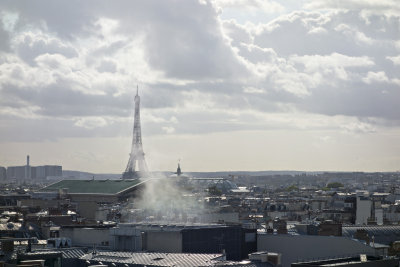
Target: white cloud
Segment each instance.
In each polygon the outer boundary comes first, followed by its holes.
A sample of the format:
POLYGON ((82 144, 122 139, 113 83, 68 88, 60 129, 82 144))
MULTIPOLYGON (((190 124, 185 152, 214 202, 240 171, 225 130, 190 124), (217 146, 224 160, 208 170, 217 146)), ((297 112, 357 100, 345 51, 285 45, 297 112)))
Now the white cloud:
POLYGON ((290 58, 293 62, 305 64, 304 65, 307 71, 313 72, 321 68, 338 68, 361 67, 369 67, 375 65, 372 59, 366 56, 360 57, 353 57, 337 53, 332 53, 332 54, 324 56, 319 55, 293 56, 290 58))
POLYGON ((394 65, 398 66, 399 64, 400 66, 400 55, 398 56, 392 56, 394 57, 387 56, 386 58, 392 61, 394 65))
POLYGON ((373 126, 367 123, 359 122, 354 122, 356 123, 351 123, 343 125, 342 127, 345 132, 350 133, 357 133, 355 134, 362 133, 371 133, 376 132, 376 128, 373 126))
POLYGON ((12 37, 11 46, 23 60, 30 64, 34 64, 34 60, 38 55, 45 54, 59 54, 67 58, 76 57, 78 56, 76 49, 72 47, 72 45, 53 36, 51 36, 40 31, 27 31, 17 34, 13 39, 12 37))
POLYGON ((243 92, 251 94, 261 94, 265 92, 263 91, 265 90, 254 87, 245 87, 243 90, 243 92))
POLYGON ((170 126, 164 126, 163 128, 162 126, 162 131, 163 129, 164 133, 169 134, 173 134, 175 132, 175 128, 170 126))
POLYGON ((400 86, 400 79, 396 78, 395 78, 391 80, 391 82, 399 86, 400 86))
POLYGON ((389 14, 396 13, 394 14, 399 14, 400 9, 397 0, 383 0, 379 1, 375 0, 348 0, 344 1, 326 0, 311 0, 303 6, 308 9, 334 9, 357 10, 367 10, 376 13, 380 12, 381 13, 389 11, 389 14))
POLYGON ((266 13, 279 13, 284 11, 286 9, 282 5, 275 1, 265 0, 214 0, 217 5, 217 6, 223 9, 230 8, 237 8, 242 10, 244 9, 249 12, 256 12, 260 10, 261 10, 266 13))
POLYGON ((102 60, 99 65, 97 69, 100 72, 108 72, 115 73, 117 70, 117 65, 114 61, 110 60, 102 60))
POLYGON ((87 117, 83 118, 80 118, 76 120, 75 125, 79 127, 82 127, 88 129, 92 129, 104 127, 109 124, 108 123, 107 120, 101 117, 87 117))
MULTIPOLYGON (((307 75, 311 75, 309 79, 309 86, 316 87, 323 84, 335 82, 335 80, 351 80, 350 76, 355 76, 351 73, 354 71, 354 67, 367 68, 374 65, 374 63, 371 58, 365 57, 351 57, 344 55, 336 53, 332 53, 331 55, 321 56, 322 55, 304 56, 294 56, 290 57, 290 61, 296 64, 302 64, 304 67, 304 71, 307 75)), ((354 77, 351 79, 355 79, 354 77)))
POLYGON ((322 27, 316 27, 312 28, 312 29, 308 31, 308 34, 326 34, 327 32, 327 30, 322 27))
POLYGON ((157 136, 201 136, 206 139, 209 134, 248 131, 301 131, 304 135, 322 131, 312 136, 332 136, 328 143, 334 143, 338 135, 383 134, 390 128, 398 129, 400 118, 396 112, 400 95, 398 69, 399 63, 399 20, 393 2, 349 1, 340 6, 331 1, 309 1, 306 6, 309 10, 296 9, 301 4, 280 4, 276 1, 238 0, 169 2, 151 1, 144 3, 118 0, 116 4, 101 0, 81 2, 79 9, 70 2, 45 1, 40 3, 1 2, 0 46, 0 141, 37 141, 96 136, 110 137, 131 135, 133 100, 137 83, 142 97, 142 119, 144 136, 151 138, 157 136), (391 8, 395 11, 386 13, 391 8))
POLYGON ((367 76, 362 79, 364 83, 370 84, 374 82, 388 82, 389 80, 387 76, 384 71, 375 72, 369 71, 367 75, 367 76))

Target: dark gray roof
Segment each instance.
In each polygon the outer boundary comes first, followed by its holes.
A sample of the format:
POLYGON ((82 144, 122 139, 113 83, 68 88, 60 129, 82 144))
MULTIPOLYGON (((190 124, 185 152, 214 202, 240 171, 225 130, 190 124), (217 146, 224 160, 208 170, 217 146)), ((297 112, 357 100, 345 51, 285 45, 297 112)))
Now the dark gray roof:
POLYGON ((256 262, 258 261, 250 262, 239 262, 231 261, 227 261, 225 262, 220 263, 216 266, 221 266, 238 267, 274 267, 275 265, 269 262, 256 262))
POLYGON ((87 250, 86 248, 65 248, 61 249, 44 249, 36 250, 29 252, 25 252, 22 254, 31 256, 32 255, 57 255, 62 254, 63 259, 64 258, 79 258, 86 254, 87 250))
POLYGON ((119 227, 136 227, 143 230, 150 231, 157 231, 161 230, 166 231, 182 231, 190 229, 198 229, 219 228, 225 228, 238 227, 234 225, 215 224, 211 223, 184 223, 180 224, 176 223, 171 223, 173 224, 162 222, 139 222, 137 223, 121 223, 120 222, 119 227))
POLYGON ((47 191, 57 191, 61 189, 68 189, 68 194, 118 194, 122 192, 135 187, 148 181, 147 180, 143 181, 138 179, 132 180, 123 180, 64 180, 54 183, 43 188, 39 191, 49 192, 47 191))
POLYGON ((65 258, 70 258, 74 259, 75 258, 79 258, 86 254, 87 249, 77 248, 73 248, 75 249, 65 249, 61 250, 64 259, 65 258))
POLYGON ((89 253, 81 257, 81 260, 89 261, 92 263, 96 263, 100 262, 105 263, 125 263, 129 265, 133 264, 151 266, 174 266, 178 267, 201 266, 213 266, 217 263, 217 259, 223 255, 221 254, 204 254, 182 253, 153 253, 131 252, 98 252, 94 255, 89 253))
POLYGON ((378 226, 374 225, 376 226, 348 226, 342 227, 342 235, 349 238, 354 238, 354 235, 358 229, 362 229, 367 231, 368 235, 371 239, 373 235, 374 237, 375 242, 387 245, 395 241, 399 241, 400 239, 400 226, 378 226))
POLYGON ((23 253, 23 255, 28 256, 38 256, 51 255, 55 256, 63 254, 61 253, 63 252, 56 250, 34 250, 36 251, 28 252, 23 253))

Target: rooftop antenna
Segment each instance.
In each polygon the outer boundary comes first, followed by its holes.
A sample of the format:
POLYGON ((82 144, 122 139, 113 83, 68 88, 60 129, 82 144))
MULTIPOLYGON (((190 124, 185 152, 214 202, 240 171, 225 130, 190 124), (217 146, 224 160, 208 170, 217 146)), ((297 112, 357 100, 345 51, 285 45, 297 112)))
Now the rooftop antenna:
POLYGON ((137 87, 137 94, 135 95, 138 95, 138 84, 137 87))
POLYGON ((94 257, 97 253, 96 248, 96 244, 93 244, 92 257, 94 257))

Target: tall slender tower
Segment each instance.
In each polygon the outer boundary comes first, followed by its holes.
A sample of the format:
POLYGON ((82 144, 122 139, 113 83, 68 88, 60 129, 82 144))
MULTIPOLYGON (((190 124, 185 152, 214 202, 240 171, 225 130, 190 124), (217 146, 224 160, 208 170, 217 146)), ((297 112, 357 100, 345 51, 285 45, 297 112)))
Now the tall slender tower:
POLYGON ((30 161, 30 157, 28 154, 27 157, 25 169, 25 179, 30 179, 31 177, 31 172, 30 161))
POLYGON ((133 131, 133 135, 132 146, 129 160, 125 171, 122 178, 125 179, 130 179, 139 178, 147 175, 148 171, 147 165, 144 156, 145 154, 143 150, 141 134, 140 111, 140 98, 138 94, 138 87, 137 89, 137 93, 134 99, 135 105, 134 124, 133 131))

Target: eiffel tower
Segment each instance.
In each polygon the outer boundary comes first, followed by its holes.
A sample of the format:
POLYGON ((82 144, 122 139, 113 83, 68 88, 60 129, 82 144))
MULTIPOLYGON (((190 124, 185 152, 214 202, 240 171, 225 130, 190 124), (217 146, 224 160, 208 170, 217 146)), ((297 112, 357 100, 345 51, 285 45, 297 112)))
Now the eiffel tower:
POLYGON ((135 105, 134 124, 133 131, 133 135, 132 146, 129 160, 125 171, 122 176, 123 179, 133 179, 143 177, 148 175, 148 168, 144 156, 145 154, 143 150, 141 134, 140 111, 140 98, 138 94, 138 87, 137 89, 137 93, 134 99, 135 105))

